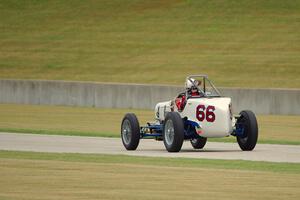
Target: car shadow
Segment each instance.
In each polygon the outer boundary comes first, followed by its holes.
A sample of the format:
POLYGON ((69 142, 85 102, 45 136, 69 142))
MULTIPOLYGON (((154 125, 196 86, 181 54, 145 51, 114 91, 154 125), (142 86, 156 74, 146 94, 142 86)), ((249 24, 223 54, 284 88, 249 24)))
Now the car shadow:
MULTIPOLYGON (((238 149, 234 150, 236 149, 229 149, 231 150, 227 149, 228 150, 224 149, 199 149, 201 150, 195 149, 181 149, 179 153, 215 153, 226 152, 230 153, 231 152, 242 152, 242 151, 238 149)), ((165 149, 144 149, 140 148, 142 149, 138 149, 138 151, 151 152, 167 152, 167 150, 165 149)))
POLYGON ((194 153, 200 153, 198 152, 208 153, 223 152, 241 152, 241 150, 237 149, 236 150, 230 149, 231 150, 221 149, 203 149, 199 150, 193 149, 183 149, 179 152, 194 153))

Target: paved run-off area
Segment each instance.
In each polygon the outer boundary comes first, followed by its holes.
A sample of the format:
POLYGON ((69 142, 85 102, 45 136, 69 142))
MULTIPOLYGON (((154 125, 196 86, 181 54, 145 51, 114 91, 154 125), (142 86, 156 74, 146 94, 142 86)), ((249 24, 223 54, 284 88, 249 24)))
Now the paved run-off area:
POLYGON ((45 152, 77 153, 88 153, 111 154, 139 156, 164 157, 174 157, 197 158, 217 159, 240 160, 265 161, 272 162, 281 162, 300 163, 300 146, 286 145, 258 144, 253 152, 245 152, 241 151, 237 143, 208 142, 203 150, 194 150, 191 146, 189 142, 185 142, 180 153, 168 153, 165 149, 163 142, 151 140, 141 140, 138 149, 135 151, 126 151, 122 144, 121 139, 112 138, 90 137, 68 136, 43 135, 31 134, 0 133, 0 150, 24 151, 45 152))

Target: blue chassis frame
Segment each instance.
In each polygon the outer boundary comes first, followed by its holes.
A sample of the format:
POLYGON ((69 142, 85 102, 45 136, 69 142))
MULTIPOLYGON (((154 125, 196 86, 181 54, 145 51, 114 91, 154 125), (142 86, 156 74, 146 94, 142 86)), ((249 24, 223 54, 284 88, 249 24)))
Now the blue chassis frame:
MULTIPOLYGON (((141 126, 140 129, 140 138, 143 139, 162 139, 163 125, 163 123, 159 124, 153 124, 147 123, 147 126, 141 126)), ((199 137, 195 130, 195 127, 199 128, 199 124, 191 120, 183 119, 184 123, 184 139, 191 139, 199 137)), ((236 136, 243 138, 247 136, 243 133, 245 133, 245 126, 243 123, 239 123, 238 120, 235 125, 235 127, 231 135, 236 136)))

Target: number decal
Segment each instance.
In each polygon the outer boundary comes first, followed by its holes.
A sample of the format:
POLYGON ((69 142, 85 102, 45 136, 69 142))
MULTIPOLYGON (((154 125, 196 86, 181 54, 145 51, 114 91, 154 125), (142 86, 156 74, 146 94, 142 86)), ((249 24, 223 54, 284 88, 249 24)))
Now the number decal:
POLYGON ((206 110, 206 120, 209 122, 214 122, 215 120, 215 116, 214 112, 215 108, 214 106, 208 106, 206 110))
POLYGON ((210 105, 206 108, 205 105, 198 105, 196 109, 196 118, 200 121, 204 121, 205 118, 207 122, 214 122, 216 117, 214 111, 215 111, 215 107, 210 105), (206 113, 205 111, 206 109, 206 113))
POLYGON ((199 121, 203 121, 205 119, 205 115, 204 110, 205 112, 205 106, 203 105, 198 105, 196 112, 196 116, 199 121))

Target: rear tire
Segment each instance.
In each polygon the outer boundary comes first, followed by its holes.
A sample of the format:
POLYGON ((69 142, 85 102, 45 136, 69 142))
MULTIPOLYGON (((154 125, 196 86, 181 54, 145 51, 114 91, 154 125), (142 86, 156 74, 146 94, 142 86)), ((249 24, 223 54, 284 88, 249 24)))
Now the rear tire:
POLYGON ((246 110, 247 111, 242 111, 240 112, 240 116, 237 121, 237 123, 242 123, 244 126, 244 136, 237 136, 237 141, 240 147, 243 151, 252 151, 255 147, 257 142, 258 134, 258 128, 257 121, 255 115, 252 111, 246 110))
POLYGON ((168 152, 179 152, 181 149, 184 139, 184 126, 183 121, 180 115, 176 112, 168 112, 166 116, 163 127, 163 139, 165 147, 168 152))
POLYGON ((138 120, 135 114, 131 113, 127 113, 124 117, 122 121, 121 130, 121 134, 122 142, 124 146, 127 150, 136 150, 136 149, 138 146, 140 138, 140 128, 138 120))
POLYGON ((207 138, 206 138, 199 136, 200 137, 196 138, 190 140, 191 144, 192 145, 194 149, 200 149, 204 148, 205 145, 207 141, 207 138))

